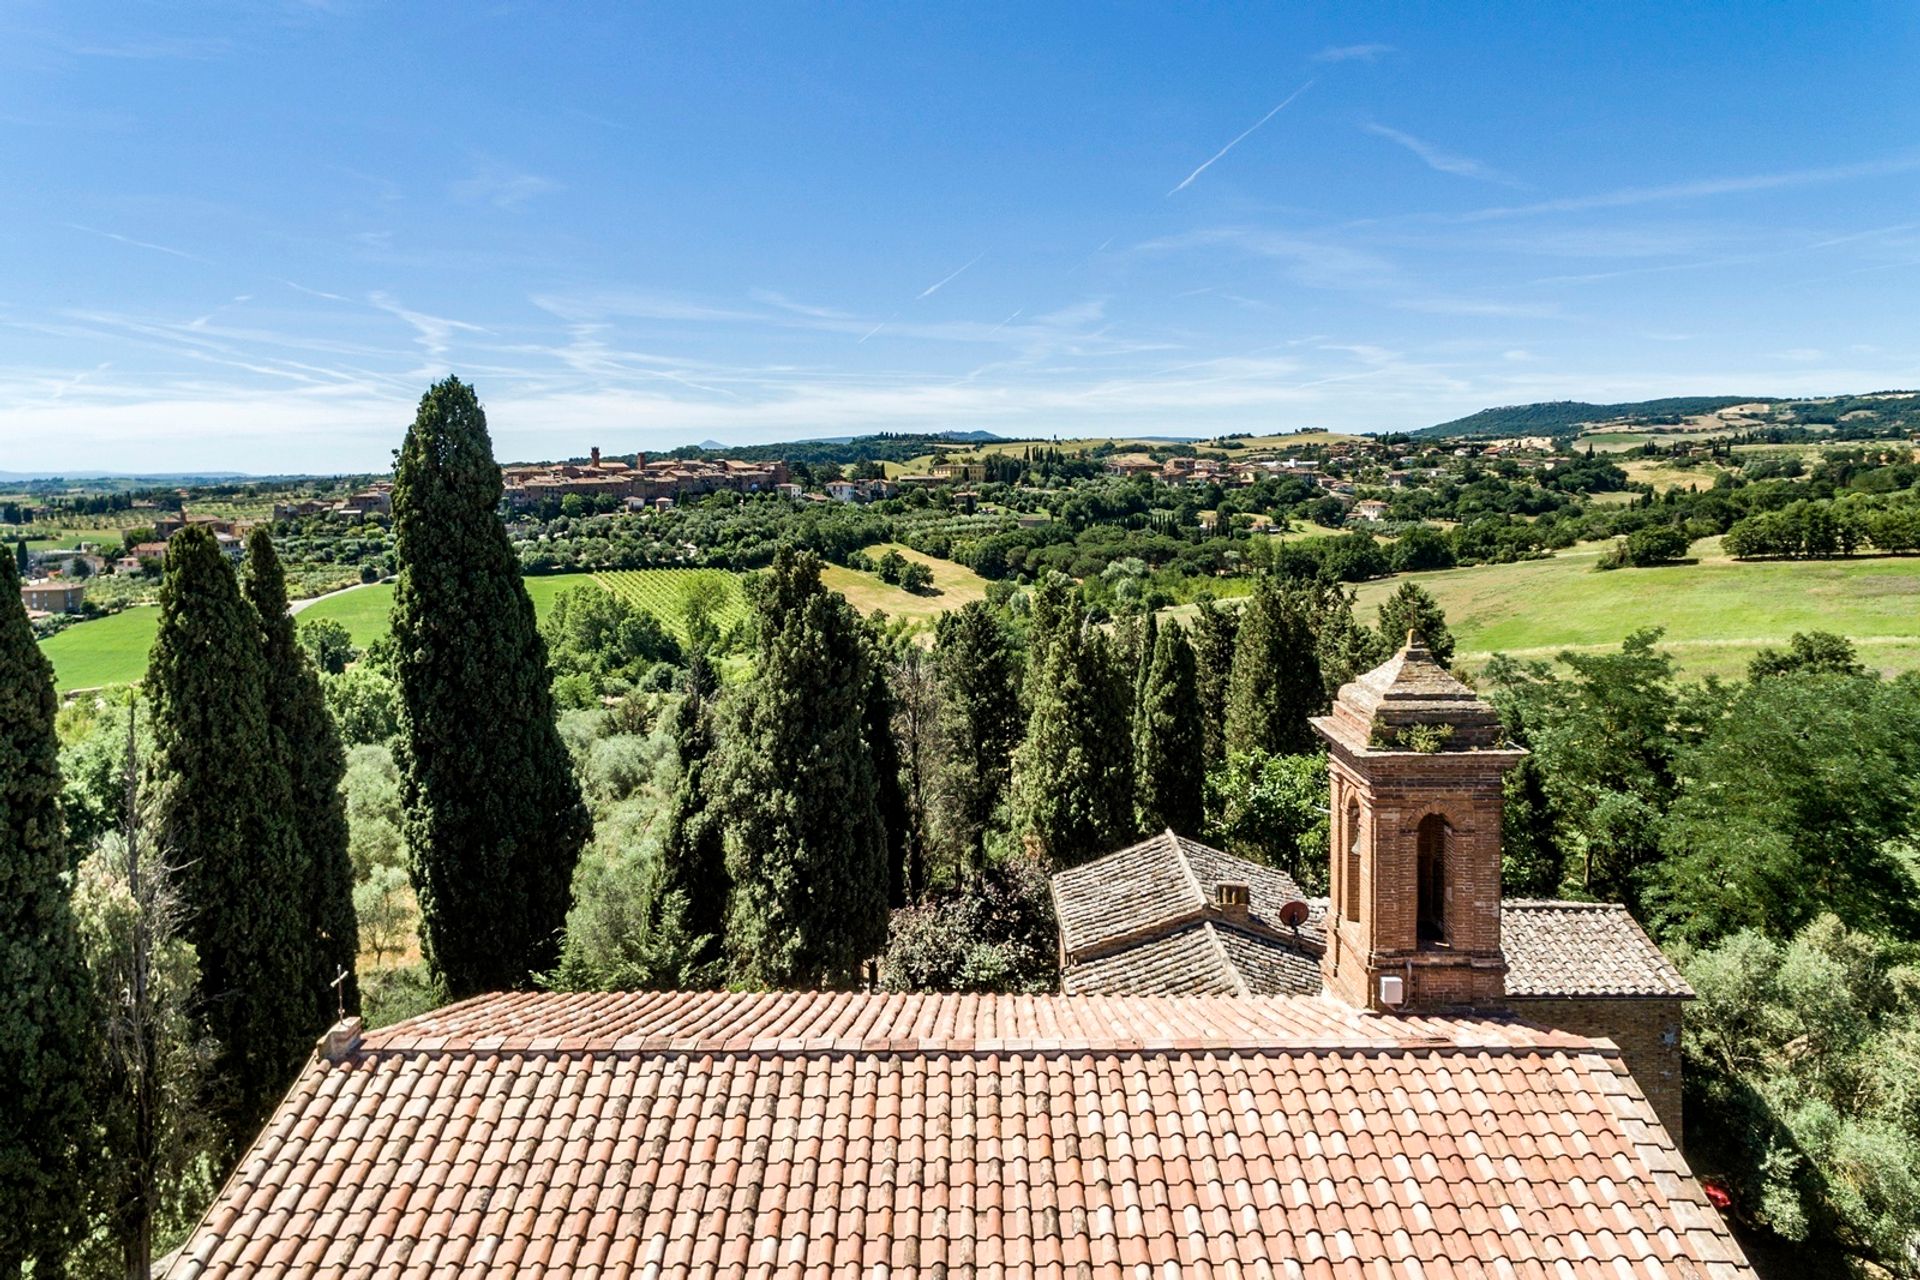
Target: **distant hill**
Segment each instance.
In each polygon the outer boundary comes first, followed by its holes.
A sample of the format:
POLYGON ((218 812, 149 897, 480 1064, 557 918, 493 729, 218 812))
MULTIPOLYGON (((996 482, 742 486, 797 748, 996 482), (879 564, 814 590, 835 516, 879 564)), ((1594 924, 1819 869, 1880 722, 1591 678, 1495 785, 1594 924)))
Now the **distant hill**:
POLYGON ((1437 436, 1572 436, 1591 425, 1636 419, 1673 421, 1742 404, 1775 404, 1775 398, 1761 397, 1720 396, 1716 397, 1678 397, 1614 404, 1561 401, 1491 408, 1448 422, 1425 428, 1417 434, 1437 436))
POLYGON ((1920 394, 1910 390, 1883 390, 1856 394, 1815 397, 1678 397, 1612 404, 1560 401, 1493 408, 1424 429, 1420 434, 1432 437, 1509 437, 1534 435, 1567 438, 1593 430, 1631 432, 1738 433, 1777 444, 1837 434, 1848 439, 1878 438, 1920 431, 1920 394))
POLYGON ((951 447, 960 451, 985 443, 1004 442, 1009 438, 978 430, 964 432, 926 433, 885 433, 855 437, 835 437, 751 445, 716 446, 711 442, 698 446, 683 446, 657 456, 669 458, 723 457, 750 462, 780 460, 813 464, 848 464, 871 461, 900 462, 951 447))
POLYGON ((96 471, 20 472, 0 471, 0 482, 21 483, 60 481, 98 481, 109 480, 123 482, 129 487, 142 487, 155 484, 184 484, 194 482, 221 482, 255 478, 239 472, 144 473, 96 471))

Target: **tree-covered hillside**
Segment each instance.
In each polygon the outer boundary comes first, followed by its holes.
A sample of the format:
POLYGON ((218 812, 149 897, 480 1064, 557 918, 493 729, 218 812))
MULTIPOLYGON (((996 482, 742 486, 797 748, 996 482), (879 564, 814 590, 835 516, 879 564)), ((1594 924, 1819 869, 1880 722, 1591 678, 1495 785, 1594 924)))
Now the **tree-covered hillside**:
POLYGON ((1767 397, 1722 396, 1718 397, 1674 397, 1638 402, 1599 404, 1576 401, 1559 401, 1492 408, 1424 429, 1419 434, 1434 436, 1511 436, 1534 435, 1561 436, 1576 435, 1583 426, 1622 419, 1674 419, 1712 412, 1739 404, 1772 403, 1767 397))

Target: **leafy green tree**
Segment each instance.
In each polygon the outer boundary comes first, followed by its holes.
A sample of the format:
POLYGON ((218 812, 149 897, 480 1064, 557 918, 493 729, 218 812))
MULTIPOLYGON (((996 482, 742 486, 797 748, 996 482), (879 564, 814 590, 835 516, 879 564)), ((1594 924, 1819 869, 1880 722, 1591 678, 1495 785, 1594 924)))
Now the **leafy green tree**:
POLYGON ((1397 652, 1407 641, 1409 633, 1416 635, 1439 665, 1450 668, 1456 642, 1446 622, 1444 611, 1431 594, 1414 582, 1402 582, 1393 594, 1379 604, 1378 635, 1387 653, 1397 652))
POLYGON ((1551 809, 1563 822, 1560 845, 1575 868, 1570 880, 1586 893, 1639 907, 1649 868, 1659 856, 1659 825, 1678 788, 1677 755, 1718 712, 1719 690, 1710 684, 1689 695, 1676 688, 1671 657, 1656 647, 1659 630, 1642 630, 1629 635, 1617 653, 1561 653, 1558 660, 1566 675, 1544 662, 1521 663, 1497 654, 1486 669, 1493 699, 1509 735, 1537 755, 1551 809))
POLYGON ((755 600, 759 634, 756 675, 728 703, 713 801, 725 834, 726 859, 733 886, 728 939, 737 978, 754 986, 853 986, 861 965, 884 947, 889 883, 887 835, 880 809, 876 763, 867 735, 872 671, 864 624, 844 598, 822 586, 817 555, 782 547, 755 600))
POLYGON ((1745 1216, 1794 1248, 1795 1275, 1911 1274, 1913 1243, 1920 1233, 1920 975, 1915 948, 1849 929, 1831 914, 1819 916, 1786 940, 1743 930, 1698 953, 1681 952, 1681 966, 1698 997, 1687 1014, 1684 1038, 1689 1114, 1690 1159, 1724 1173, 1745 1216))
POLYGON ((0 974, 0 1125, 0 1275, 18 1275, 29 1263, 54 1272, 79 1226, 80 1177, 88 1142, 94 1009, 66 881, 70 863, 63 835, 53 673, 28 624, 12 559, 0 557, 0 974))
POLYGON ((358 1013, 359 997, 355 969, 359 948, 353 892, 354 876, 349 853, 349 828, 341 786, 346 770, 345 752, 328 708, 318 675, 299 642, 288 606, 283 572, 268 529, 258 525, 248 537, 244 593, 260 618, 268 680, 265 688, 271 743, 291 786, 290 835, 298 842, 306 896, 306 935, 311 952, 308 989, 313 993, 317 1020, 328 1026, 341 1010, 358 1013))
POLYGON ((148 1277, 156 1241, 184 1234, 212 1196, 220 1170, 217 1129, 203 1102, 217 1047, 196 1024, 199 972, 193 949, 181 932, 182 909, 177 890, 178 873, 163 852, 147 848, 145 807, 135 796, 138 754, 129 703, 127 731, 122 735, 121 787, 127 798, 122 830, 106 833, 78 868, 73 900, 94 997, 102 1018, 98 1082, 90 1107, 100 1140, 88 1173, 87 1207, 92 1229, 68 1261, 71 1274, 148 1277))
POLYGON ((1230 852, 1286 870, 1307 893, 1325 893, 1327 879, 1328 819, 1326 811, 1327 763, 1324 753, 1280 756, 1258 750, 1235 753, 1208 778, 1209 812, 1217 815, 1207 826, 1207 835, 1230 852))
POLYGON ((1216 604, 1211 597, 1203 596, 1198 602, 1191 642, 1195 658, 1197 695, 1203 729, 1203 766, 1209 773, 1226 759, 1226 724, 1232 664, 1237 646, 1239 615, 1216 604))
POLYGON ((191 525, 172 536, 160 591, 160 616, 144 686, 152 702, 155 749, 147 777, 156 791, 158 839, 181 862, 186 935, 196 949, 209 1028, 221 1047, 215 1102, 230 1146, 247 1141, 294 1077, 322 1027, 309 932, 308 866, 291 822, 292 786, 274 742, 267 692, 272 678, 262 644, 259 616, 243 597, 231 565, 210 531, 191 525))
POLYGON ((1314 654, 1320 668, 1325 699, 1322 705, 1329 705, 1342 686, 1386 660, 1394 650, 1383 644, 1377 633, 1359 623, 1354 614, 1354 590, 1335 582, 1322 581, 1302 590, 1314 639, 1314 654))
POLYGON ((1782 938, 1829 911, 1858 926, 1913 937, 1920 932, 1920 892, 1909 852, 1920 830, 1920 681, 1909 678, 1887 684, 1870 677, 1818 673, 1764 678, 1745 687, 1703 742, 1685 754, 1679 767, 1691 784, 1674 804, 1665 828, 1664 857, 1654 874, 1660 918, 1671 932, 1704 942, 1744 927, 1782 938))
POLYGON ((1503 780, 1502 837, 1502 891, 1512 897, 1557 897, 1565 874, 1565 854, 1560 842, 1558 826, 1541 768, 1536 757, 1529 755, 1507 772, 1503 780))
POLYGON ((319 671, 328 675, 340 675, 360 655, 347 628, 337 620, 329 618, 314 618, 300 622, 298 629, 299 642, 313 664, 319 671))
POLYGON ((936 628, 935 657, 943 692, 938 720, 945 756, 937 784, 939 819, 933 824, 972 869, 984 866, 988 837, 1009 797, 1013 757, 1025 725, 1020 702, 1021 667, 1011 634, 998 613, 978 600, 940 617, 936 628))
POLYGON ((913 594, 929 594, 933 591, 934 581, 931 568, 923 562, 914 561, 907 564, 901 576, 899 585, 906 591, 913 594))
POLYGON ((1241 619, 1230 679, 1225 741, 1228 752, 1262 751, 1280 755, 1310 753, 1316 744, 1307 718, 1324 708, 1327 699, 1305 590, 1287 585, 1269 574, 1259 578, 1241 619))
POLYGON ((395 741, 400 731, 400 689, 387 670, 364 661, 337 675, 323 680, 323 692, 343 742, 349 746, 382 745, 395 741))
POLYGON ((908 562, 898 549, 890 548, 875 562, 875 572, 883 582, 897 585, 902 583, 908 568, 908 562))
POLYGON ((685 660, 680 646, 658 618, 612 592, 595 585, 571 588, 558 594, 540 628, 549 654, 549 664, 556 677, 585 676, 595 705, 612 680, 624 681, 627 686, 637 683, 653 664, 664 661, 678 666, 685 660))
POLYGON ((893 913, 887 946, 879 967, 879 986, 886 991, 1046 993, 1058 988, 1057 931, 1047 872, 1037 859, 1017 852, 1004 861, 992 864, 948 891, 893 913))
POLYGON ((503 491, 482 408, 472 388, 451 377, 428 390, 398 456, 392 502, 397 579, 392 613, 402 713, 397 757, 405 785, 406 837, 420 910, 423 953, 455 999, 483 991, 521 988, 554 963, 569 902, 570 879, 591 823, 555 725, 546 656, 514 552, 496 513, 503 491))
POLYGON ((1202 830, 1205 777, 1202 745, 1204 737, 1197 691, 1193 652, 1181 627, 1170 624, 1157 632, 1134 719, 1133 734, 1136 829, 1144 833, 1168 829, 1191 835, 1202 830))
POLYGON ((1866 674, 1866 668, 1859 662, 1855 646, 1846 638, 1829 632, 1815 631, 1808 633, 1793 633, 1787 652, 1769 648, 1760 649, 1749 663, 1749 678, 1755 681, 1784 674, 1806 672, 1858 675, 1866 674))
POLYGON ((1133 673, 1114 658, 1106 634, 1085 624, 1082 605, 1076 594, 1067 597, 1059 622, 1044 648, 1045 663, 1032 677, 1033 696, 1026 734, 1014 760, 1014 829, 1043 856, 1068 867, 1112 850, 1132 835, 1130 706, 1133 673))

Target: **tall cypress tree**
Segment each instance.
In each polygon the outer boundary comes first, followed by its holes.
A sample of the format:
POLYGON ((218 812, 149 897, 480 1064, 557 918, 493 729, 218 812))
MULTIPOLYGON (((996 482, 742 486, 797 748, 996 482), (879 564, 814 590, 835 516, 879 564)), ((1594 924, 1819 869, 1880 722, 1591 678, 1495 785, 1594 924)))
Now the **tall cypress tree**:
POLYGON ((727 871, 721 823, 709 803, 716 736, 714 696, 718 688, 714 669, 704 650, 696 649, 690 656, 682 700, 677 708, 674 730, 681 761, 681 775, 672 802, 653 880, 648 889, 647 930, 657 949, 670 941, 688 952, 663 968, 690 975, 696 985, 707 986, 717 979, 724 959, 726 918, 731 887, 727 871))
POLYGON ((1015 830, 1041 854, 1062 865, 1072 866, 1111 850, 1132 832, 1131 743, 1126 714, 1131 698, 1131 675, 1115 660, 1102 632, 1084 626, 1084 613, 1077 595, 1070 598, 1045 650, 1047 660, 1031 681, 1033 693, 1026 734, 1015 758, 1015 830))
POLYGON ((1204 597, 1199 601, 1191 643, 1195 658, 1196 691, 1203 729, 1202 757, 1204 769, 1209 773, 1225 761, 1226 719, 1231 670, 1237 643, 1239 614, 1219 607, 1211 598, 1204 597))
POLYGON ((1228 752, 1262 750, 1276 754, 1306 753, 1314 749, 1314 739, 1306 717, 1316 713, 1327 703, 1308 603, 1302 588, 1284 586, 1270 574, 1261 576, 1241 618, 1229 687, 1225 745, 1228 752))
POLYGON ((924 889, 914 868, 922 863, 902 772, 902 759, 893 725, 896 706, 885 663, 878 648, 878 637, 870 635, 868 656, 870 672, 864 735, 874 764, 877 808, 885 831, 887 864, 889 871, 889 905, 896 908, 907 905, 910 897, 924 889))
POLYGON ((734 886, 728 934, 737 978, 754 985, 852 987, 862 963, 878 954, 886 939, 889 880, 886 833, 879 807, 879 784, 867 734, 871 663, 862 622, 843 597, 824 588, 816 555, 782 547, 755 602, 759 634, 756 675, 728 703, 715 799, 725 830, 727 866, 734 886))
POLYGON ((1447 624, 1444 612, 1435 598, 1416 583, 1405 580, 1392 596, 1380 603, 1378 632, 1381 644, 1388 653, 1396 652, 1406 643, 1409 631, 1413 632, 1439 665, 1449 667, 1455 648, 1455 640, 1447 624))
POLYGON ((287 774, 291 791, 290 815, 293 837, 299 843, 306 887, 306 936, 311 949, 309 986, 318 1020, 329 1025, 339 1012, 358 1013, 359 999, 355 970, 358 951, 358 933, 353 901, 353 870, 348 851, 348 823, 340 785, 347 769, 344 750, 312 661, 297 639, 294 620, 289 612, 283 572, 268 529, 260 525, 248 537, 244 592, 260 618, 268 678, 265 693, 274 752, 287 774), (343 970, 347 976, 337 988, 332 984, 343 970))
POLYGON ((219 1109, 229 1143, 248 1140, 302 1064, 324 1021, 316 1016, 304 859, 290 821, 292 789, 274 747, 266 693, 270 681, 257 614, 242 596, 232 567, 209 530, 191 525, 172 536, 160 591, 160 619, 144 683, 153 705, 154 750, 149 777, 157 789, 159 841, 180 863, 187 936, 199 955, 203 1005, 221 1052, 215 1066, 219 1109))
POLYGON ((1171 625, 1159 631, 1139 706, 1136 710, 1133 735, 1136 826, 1145 833, 1167 829, 1189 834, 1199 833, 1202 821, 1205 772, 1202 748, 1203 731, 1197 694, 1193 651, 1181 627, 1171 625))
POLYGON ((946 747, 939 783, 941 825, 948 830, 953 844, 964 851, 972 870, 985 864, 986 838, 1009 794, 1013 754, 1024 732, 1019 659, 1005 623, 985 602, 976 601, 940 617, 936 633, 935 656, 943 686, 938 735, 946 747))
POLYGON ((0 1167, 0 1275, 17 1276, 29 1262, 54 1275, 73 1237, 84 1187, 82 1149, 90 1129, 90 1066, 94 1056, 93 1011, 80 938, 71 908, 67 853, 62 833, 53 672, 33 636, 20 596, 20 582, 12 557, 0 557, 0 976, 0 1167))
POLYGON ((421 911, 422 950, 452 997, 524 986, 556 961, 574 866, 592 826, 555 725, 545 647, 507 534, 496 512, 503 492, 483 410, 473 389, 450 377, 427 391, 398 457, 392 503, 397 580, 392 614, 403 720, 397 755, 404 781, 405 831, 421 911))

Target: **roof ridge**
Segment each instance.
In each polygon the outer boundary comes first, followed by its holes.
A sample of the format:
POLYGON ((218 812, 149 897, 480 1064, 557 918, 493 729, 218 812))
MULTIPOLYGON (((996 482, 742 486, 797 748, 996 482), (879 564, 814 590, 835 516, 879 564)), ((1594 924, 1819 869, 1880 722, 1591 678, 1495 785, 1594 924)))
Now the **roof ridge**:
POLYGON ((1168 827, 1159 838, 1169 842, 1179 864, 1194 895, 1200 909, 1204 910, 1209 904, 1209 899, 1192 864, 1191 857, 1184 840, 1168 827))

